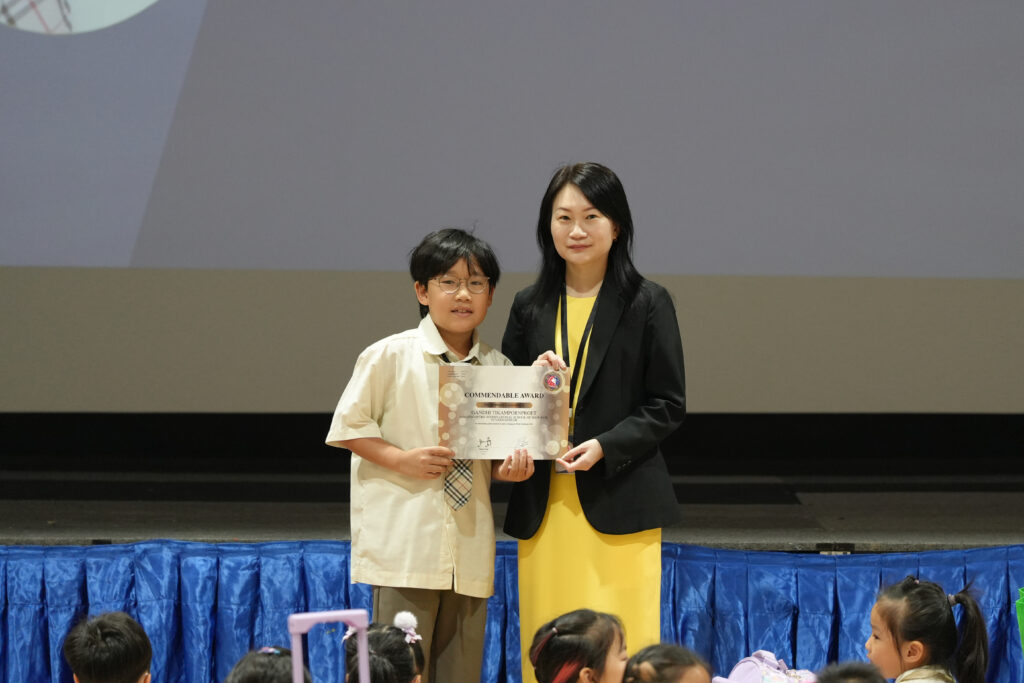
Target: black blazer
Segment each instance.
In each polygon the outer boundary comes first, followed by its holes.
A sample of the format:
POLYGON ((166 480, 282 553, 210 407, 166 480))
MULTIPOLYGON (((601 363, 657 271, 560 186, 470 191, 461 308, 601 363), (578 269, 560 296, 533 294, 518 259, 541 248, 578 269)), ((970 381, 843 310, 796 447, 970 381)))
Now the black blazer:
MULTIPOLYGON (((682 347, 674 306, 666 289, 645 279, 631 302, 627 301, 610 277, 602 284, 575 416, 575 444, 595 437, 604 450, 604 458, 588 471, 576 471, 577 490, 586 519, 598 531, 610 534, 624 534, 671 525, 679 520, 679 509, 659 444, 682 424, 685 414, 685 386, 682 347)), ((503 337, 502 352, 516 365, 529 365, 543 352, 553 348, 558 301, 557 297, 532 314, 528 305, 533 287, 517 292, 503 337)), ((536 474, 528 480, 513 485, 504 528, 506 533, 521 540, 534 536, 546 513, 551 473, 550 468, 539 463, 536 474)))

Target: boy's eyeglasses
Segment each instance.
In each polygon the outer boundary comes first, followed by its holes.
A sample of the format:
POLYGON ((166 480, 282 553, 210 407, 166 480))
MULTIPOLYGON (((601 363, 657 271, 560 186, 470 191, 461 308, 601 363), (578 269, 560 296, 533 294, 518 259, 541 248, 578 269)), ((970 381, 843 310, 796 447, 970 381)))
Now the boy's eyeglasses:
POLYGON ((431 278, 436 281, 442 293, 451 294, 457 293, 461 287, 463 283, 470 293, 475 294, 481 294, 488 290, 489 284, 489 277, 483 276, 475 276, 468 279, 460 279, 444 277, 431 278))

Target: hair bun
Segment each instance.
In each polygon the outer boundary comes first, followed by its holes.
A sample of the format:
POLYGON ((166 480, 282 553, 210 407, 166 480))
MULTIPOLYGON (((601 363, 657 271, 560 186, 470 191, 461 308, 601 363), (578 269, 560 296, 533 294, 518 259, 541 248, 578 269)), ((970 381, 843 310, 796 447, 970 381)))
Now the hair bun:
POLYGON ((393 625, 402 631, 406 634, 405 639, 407 643, 411 643, 421 641, 422 637, 415 631, 418 624, 414 615, 408 611, 401 611, 396 614, 394 620, 393 625))
POLYGON ((396 614, 394 618, 393 625, 403 630, 416 629, 418 625, 416 617, 410 611, 401 611, 396 614))

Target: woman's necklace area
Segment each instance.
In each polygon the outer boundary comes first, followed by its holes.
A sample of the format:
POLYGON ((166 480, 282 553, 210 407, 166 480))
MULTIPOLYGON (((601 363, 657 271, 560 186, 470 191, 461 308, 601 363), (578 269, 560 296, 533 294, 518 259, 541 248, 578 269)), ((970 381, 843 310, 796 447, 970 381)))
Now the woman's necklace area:
POLYGON ((589 269, 585 270, 568 268, 565 277, 565 288, 568 295, 577 298, 589 298, 597 295, 602 285, 607 268, 606 266, 599 269, 589 269))
MULTIPOLYGON (((603 278, 599 279, 593 284, 582 283, 582 290, 570 284, 567 277, 565 284, 565 290, 568 296, 575 298, 590 298, 598 295, 603 283, 603 278)), ((581 284, 578 279, 576 284, 581 284)))

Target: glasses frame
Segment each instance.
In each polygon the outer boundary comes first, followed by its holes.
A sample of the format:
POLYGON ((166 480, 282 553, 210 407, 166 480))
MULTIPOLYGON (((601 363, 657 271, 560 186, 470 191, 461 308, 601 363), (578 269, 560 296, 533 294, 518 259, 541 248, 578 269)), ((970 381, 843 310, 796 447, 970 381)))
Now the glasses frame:
POLYGON ((450 295, 457 294, 464 286, 467 291, 474 295, 478 295, 486 293, 490 288, 489 276, 473 276, 470 278, 457 278, 446 276, 438 276, 430 279, 436 282, 438 287, 442 293, 450 295), (457 283, 455 289, 449 290, 444 287, 441 283, 441 279, 450 280, 455 280, 457 283), (484 282, 484 287, 477 292, 470 284, 470 280, 477 280, 481 278, 484 282))

